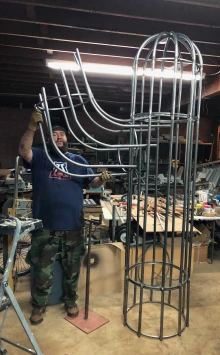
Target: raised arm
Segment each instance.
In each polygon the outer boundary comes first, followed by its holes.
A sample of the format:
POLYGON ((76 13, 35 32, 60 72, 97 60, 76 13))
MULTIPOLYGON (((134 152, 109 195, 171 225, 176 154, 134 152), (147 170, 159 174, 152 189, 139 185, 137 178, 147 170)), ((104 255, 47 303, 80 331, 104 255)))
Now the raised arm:
POLYGON ((33 143, 33 139, 36 131, 38 127, 39 122, 43 122, 42 114, 41 114, 40 110, 36 109, 32 112, 31 118, 28 127, 28 128, 22 137, 19 146, 19 154, 23 159, 29 163, 31 162, 32 158, 32 152, 31 148, 33 143))

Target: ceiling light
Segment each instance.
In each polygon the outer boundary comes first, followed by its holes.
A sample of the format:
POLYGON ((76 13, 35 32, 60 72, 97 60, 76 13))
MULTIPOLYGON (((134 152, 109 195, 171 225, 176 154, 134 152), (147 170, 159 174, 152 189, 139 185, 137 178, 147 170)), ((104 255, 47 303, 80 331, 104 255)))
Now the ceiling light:
MULTIPOLYGON (((104 64, 90 63, 83 63, 83 67, 86 73, 91 73, 111 75, 126 76, 132 76, 132 67, 128 66, 108 65, 104 64)), ((153 71, 150 69, 145 69, 144 75, 150 77, 170 79, 174 78, 174 75, 177 79, 181 78, 181 72, 176 71, 175 75, 173 69, 166 69, 162 71, 160 69, 156 69, 153 71)), ((58 69, 71 70, 76 72, 79 71, 79 66, 75 62, 58 60, 47 59, 46 62, 47 66, 54 69, 58 69)), ((182 80, 191 80, 193 76, 190 72, 182 72, 182 80)), ((143 68, 138 69, 138 76, 143 75, 143 68)), ((196 76, 196 80, 200 80, 200 76, 198 73, 196 76)))

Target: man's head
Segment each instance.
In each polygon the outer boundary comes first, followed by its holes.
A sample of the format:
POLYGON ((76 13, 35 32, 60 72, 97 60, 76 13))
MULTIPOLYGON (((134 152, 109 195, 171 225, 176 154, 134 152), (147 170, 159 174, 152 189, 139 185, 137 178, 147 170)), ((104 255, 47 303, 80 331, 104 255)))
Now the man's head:
MULTIPOLYGON (((60 126, 57 125, 52 127, 53 134, 53 138, 57 146, 61 152, 65 154, 68 150, 67 132, 66 129, 61 126, 60 126)), ((50 144, 50 150, 54 151, 52 152, 55 153, 56 153, 52 146, 51 142, 50 144)))

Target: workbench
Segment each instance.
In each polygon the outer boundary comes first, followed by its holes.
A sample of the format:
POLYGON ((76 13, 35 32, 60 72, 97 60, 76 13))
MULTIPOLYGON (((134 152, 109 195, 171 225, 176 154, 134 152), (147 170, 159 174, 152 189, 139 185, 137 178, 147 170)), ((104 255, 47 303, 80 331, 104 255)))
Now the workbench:
MULTIPOLYGON (((109 201, 100 200, 100 204, 101 206, 104 219, 109 220, 107 221, 111 221, 113 218, 113 204, 109 201)), ((121 220, 120 219, 119 213, 116 213, 115 219, 117 220, 121 220)))
POLYGON ((212 236, 211 240, 212 246, 211 253, 210 264, 214 263, 213 262, 214 250, 214 243, 215 229, 216 221, 219 220, 220 220, 220 216, 211 217, 201 216, 194 216, 194 221, 208 221, 212 222, 213 226, 212 232, 212 236))
MULTIPOLYGON (((103 215, 106 220, 112 221, 113 219, 113 212, 114 200, 116 199, 120 199, 121 195, 112 195, 112 200, 110 201, 99 200, 102 208, 103 215)), ((146 232, 153 232, 154 230, 154 218, 149 214, 148 213, 147 218, 146 232)), ((177 232, 182 232, 182 222, 183 224, 182 218, 176 216, 175 218, 174 231, 177 232)), ((124 223, 126 222, 126 212, 122 215, 117 206, 115 214, 115 219, 116 221, 121 220, 123 224, 124 223)), ((159 232, 164 232, 164 221, 162 221, 162 226, 159 220, 158 218, 157 220, 156 227, 156 231, 159 232)), ((133 219, 137 220, 137 205, 133 205, 132 208, 131 214, 133 219)), ((141 209, 139 216, 139 224, 143 230, 144 222, 143 213, 141 209)), ((169 218, 168 225, 168 232, 172 232, 173 228, 172 227, 172 218, 169 218)), ((196 228, 193 228, 194 232, 197 232, 201 234, 196 228)), ((189 223, 189 231, 191 226, 189 223)))
POLYGON ((93 190, 87 189, 85 191, 85 198, 88 199, 93 198, 94 195, 95 197, 95 195, 100 197, 102 191, 100 190, 95 190, 97 189, 93 190))

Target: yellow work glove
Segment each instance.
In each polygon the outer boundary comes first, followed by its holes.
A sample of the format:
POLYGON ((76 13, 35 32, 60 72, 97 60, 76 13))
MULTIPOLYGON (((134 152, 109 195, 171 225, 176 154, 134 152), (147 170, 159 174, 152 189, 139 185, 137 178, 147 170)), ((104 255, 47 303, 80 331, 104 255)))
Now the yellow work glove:
POLYGON ((113 178, 111 174, 107 171, 103 171, 99 177, 100 181, 104 184, 106 182, 112 179, 113 178))
POLYGON ((30 121, 28 127, 29 129, 35 132, 39 127, 38 126, 40 121, 42 124, 43 120, 43 119, 41 111, 37 108, 32 112, 32 113, 30 121))

